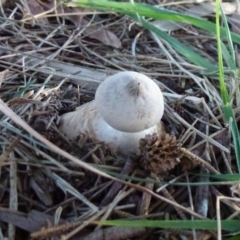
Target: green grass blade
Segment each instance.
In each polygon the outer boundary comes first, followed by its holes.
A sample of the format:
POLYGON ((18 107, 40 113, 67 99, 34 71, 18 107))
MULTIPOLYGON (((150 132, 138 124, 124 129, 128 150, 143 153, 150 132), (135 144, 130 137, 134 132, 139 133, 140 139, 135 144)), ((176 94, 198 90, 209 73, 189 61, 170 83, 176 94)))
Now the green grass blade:
MULTIPOLYGON (((217 221, 215 220, 128 220, 125 219, 121 220, 117 220, 103 221, 97 222, 98 224, 103 225, 119 226, 124 227, 140 227, 157 228, 178 229, 193 229, 212 230, 216 230, 217 228, 217 221)), ((231 231, 231 232, 235 232, 240 230, 240 220, 222 220, 221 223, 222 230, 231 231)))
MULTIPOLYGON (((161 184, 166 184, 176 186, 201 186, 205 185, 209 186, 213 185, 217 186, 222 185, 230 185, 238 183, 240 180, 240 175, 236 174, 228 175, 225 176, 224 174, 219 174, 217 175, 211 175, 212 178, 223 180, 224 181, 218 181, 198 182, 188 182, 190 183, 182 182, 171 182, 173 183, 165 182, 161 182, 161 184), (220 176, 218 179, 217 176, 220 176)), ((96 167, 100 170, 110 175, 120 179, 129 180, 144 183, 160 183, 159 181, 147 178, 142 178, 130 176, 115 172, 104 169, 106 168, 96 167)), ((193 175, 200 176, 205 176, 202 174, 195 174, 193 175)))
POLYGON ((221 46, 224 59, 226 64, 229 68, 230 69, 233 71, 236 71, 236 66, 234 61, 233 61, 231 53, 229 52, 225 44, 221 41, 221 46))
POLYGON ((220 174, 216 175, 210 175, 210 177, 214 179, 218 179, 226 181, 240 181, 240 174, 220 174))
POLYGON ((225 239, 228 240, 239 240, 240 239, 240 235, 237 235, 233 236, 229 238, 225 239))
MULTIPOLYGON (((220 0, 216 0, 216 29, 217 39, 218 53, 219 73, 219 80, 220 84, 221 94, 223 101, 223 111, 225 119, 225 120, 229 125, 231 128, 232 135, 234 144, 236 159, 237 160, 238 172, 240 173, 240 139, 238 128, 236 121, 235 115, 233 111, 232 107, 230 103, 230 100, 226 85, 224 79, 223 59, 222 58, 222 44, 221 37, 220 22, 219 18, 220 14, 220 12, 219 12, 221 4, 220 5, 220 0)), ((228 27, 225 31, 229 33, 228 34, 226 34, 230 36, 229 29, 228 27)), ((231 38, 229 38, 229 41, 231 41, 231 38)), ((231 45, 230 43, 230 47, 231 49, 231 45)))
POLYGON ((231 131, 233 139, 234 147, 237 162, 238 170, 239 174, 240 172, 240 138, 239 131, 236 120, 235 115, 233 111, 232 107, 228 102, 224 107, 223 105, 223 110, 226 121, 229 125, 231 127, 231 131))
POLYGON ((229 51, 230 49, 230 54, 231 58, 227 61, 229 61, 228 63, 231 67, 231 69, 235 71, 236 69, 236 62, 235 53, 232 40, 231 34, 228 24, 226 16, 222 8, 222 5, 220 4, 221 15, 223 20, 225 29, 226 29, 226 34, 228 43, 229 51))
MULTIPOLYGON (((211 34, 216 34, 216 28, 215 24, 209 21, 195 17, 160 8, 147 4, 141 3, 121 2, 114 1, 96 0, 75 0, 75 2, 69 3, 65 1, 65 5, 74 7, 79 6, 87 8, 92 8, 105 11, 111 11, 126 14, 136 14, 136 13, 140 16, 144 16, 149 18, 167 20, 177 22, 183 22, 188 24, 193 25, 207 31, 211 34)), ((230 32, 233 42, 240 44, 240 35, 230 32)), ((223 37, 227 37, 227 32, 225 28, 220 27, 220 32, 223 37)))
POLYGON ((197 65, 210 70, 211 69, 212 70, 216 69, 217 71, 217 67, 207 59, 202 57, 194 51, 189 47, 188 47, 175 38, 171 36, 163 31, 159 30, 159 29, 149 22, 145 20, 141 17, 139 17, 135 15, 129 15, 130 17, 136 21, 138 21, 146 28, 151 31, 155 33, 162 38, 168 42, 173 48, 184 56, 191 62, 192 62, 197 65))
POLYGON ((216 5, 216 28, 217 40, 218 56, 218 60, 219 74, 219 78, 221 94, 223 100, 223 104, 226 105, 229 101, 229 97, 228 93, 224 79, 223 58, 222 60, 222 48, 221 42, 222 44, 221 37, 220 29, 219 18, 219 11, 218 0, 217 0, 216 5))

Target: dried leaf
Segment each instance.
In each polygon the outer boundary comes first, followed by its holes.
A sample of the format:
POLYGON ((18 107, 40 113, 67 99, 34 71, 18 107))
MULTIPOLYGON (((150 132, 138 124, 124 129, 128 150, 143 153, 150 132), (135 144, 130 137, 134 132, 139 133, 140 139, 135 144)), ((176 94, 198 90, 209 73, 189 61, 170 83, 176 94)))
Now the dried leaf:
MULTIPOLYGON (((106 45, 116 47, 114 48, 119 48, 121 47, 121 43, 117 36, 113 33, 112 32, 107 30, 102 27, 96 26, 91 26, 87 28, 86 28, 84 32, 85 34, 86 35, 91 38, 96 39, 100 41, 106 45)), ((89 22, 83 19, 82 22, 83 25, 87 25, 88 23, 89 22)))
POLYGON ((76 13, 76 15, 66 15, 65 17, 74 23, 76 27, 80 27, 82 28, 86 27, 84 30, 83 34, 93 39, 96 39, 100 41, 106 45, 111 46, 118 48, 122 47, 121 46, 121 43, 119 39, 115 34, 108 30, 107 30, 102 26, 94 26, 84 19, 83 18, 84 15, 81 13, 88 11, 89 13, 89 10, 80 8, 75 8, 69 9, 71 8, 65 8, 62 10, 61 6, 60 8, 59 6, 57 10, 61 13, 64 11, 66 13, 76 13))
POLYGON ((9 74, 9 70, 7 69, 1 72, 0 73, 0 88, 5 79, 9 74))
MULTIPOLYGON (((37 231, 43 227, 48 225, 49 221, 53 222, 54 221, 54 217, 50 215, 40 212, 33 210, 29 213, 27 217, 19 212, 9 211, 2 208, 0 210, 0 221, 10 223, 16 226, 29 232, 33 232, 37 231)), ((61 219, 59 223, 61 224, 65 222, 61 219)))
POLYGON ((73 22, 74 23, 76 27, 81 27, 82 25, 82 21, 83 17, 87 14, 82 14, 85 12, 89 12, 89 10, 81 8, 69 8, 65 7, 63 8, 62 6, 58 6, 57 11, 60 13, 71 13, 68 15, 66 15, 62 16, 69 20, 73 22), (76 14, 76 15, 74 14, 75 12, 76 14))
POLYGON ((26 104, 42 104, 42 102, 40 101, 30 99, 20 98, 17 98, 13 99, 8 102, 10 106, 11 105, 15 105, 26 104))
POLYGON ((6 8, 10 8, 14 6, 16 1, 12 0, 2 0, 0 1, 3 7, 6 8))
POLYGON ((24 99, 30 99, 28 98, 32 97, 33 93, 34 95, 34 90, 31 90, 27 92, 21 97, 24 99))
MULTIPOLYGON (((43 13, 44 11, 43 7, 35 0, 26 0, 26 3, 28 7, 31 12, 31 14, 28 15, 31 15, 32 13, 33 16, 36 15, 43 13)), ((36 20, 39 24, 46 25, 44 24, 49 24, 48 19, 46 18, 36 18, 36 20)), ((27 11, 29 10, 27 9, 26 9, 27 11)))
POLYGON ((30 181, 30 186, 34 191, 37 195, 40 200, 47 206, 51 206, 53 203, 53 199, 51 195, 51 193, 53 190, 53 186, 50 181, 46 177, 41 170, 36 169, 32 169, 32 177, 30 181))
POLYGON ((4 7, 4 4, 5 6, 6 0, 2 0, 1 3, 4 7))

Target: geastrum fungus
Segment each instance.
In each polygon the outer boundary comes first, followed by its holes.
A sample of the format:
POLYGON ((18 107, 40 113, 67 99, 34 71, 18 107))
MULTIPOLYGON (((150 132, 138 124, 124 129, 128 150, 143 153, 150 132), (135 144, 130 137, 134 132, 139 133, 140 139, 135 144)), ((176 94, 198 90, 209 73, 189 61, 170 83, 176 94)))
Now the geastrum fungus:
POLYGON ((60 123, 60 130, 68 139, 73 140, 77 138, 81 134, 86 134, 89 138, 104 142, 114 151, 118 154, 123 155, 137 152, 139 145, 139 140, 149 134, 161 134, 163 130, 161 120, 164 110, 164 100, 161 91, 155 82, 146 76, 140 73, 129 71, 118 73, 107 78, 101 83, 96 92, 94 101, 84 104, 77 108, 76 111, 67 113, 62 115, 60 123))

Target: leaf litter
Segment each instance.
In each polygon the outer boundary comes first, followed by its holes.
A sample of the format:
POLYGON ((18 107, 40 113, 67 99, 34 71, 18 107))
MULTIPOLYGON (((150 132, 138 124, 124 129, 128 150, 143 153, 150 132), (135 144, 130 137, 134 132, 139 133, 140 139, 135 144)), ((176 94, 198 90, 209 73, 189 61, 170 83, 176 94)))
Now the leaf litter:
MULTIPOLYGON (((111 219, 190 219, 188 215, 200 219, 215 219, 217 213, 214 207, 219 196, 231 197, 230 193, 237 197, 238 187, 204 186, 173 186, 169 182, 202 182, 203 178, 191 173, 204 173, 204 181, 209 180, 209 173, 232 173, 237 172, 234 156, 230 155, 231 145, 228 127, 224 125, 217 88, 214 77, 202 76, 199 67, 175 59, 177 55, 165 41, 161 44, 140 26, 134 24, 129 31, 130 20, 120 15, 108 13, 103 14, 81 9, 68 9, 62 6, 56 6, 55 2, 46 1, 23 0, 3 3, 4 16, 0 19, 1 50, 0 63, 0 99, 0 162, 1 166, 0 187, 0 217, 2 234, 9 239, 29 238, 44 239, 51 237, 55 239, 126 239, 147 238, 156 236, 165 239, 173 239, 182 236, 191 238, 193 234, 191 230, 174 231, 153 229, 149 232, 142 228, 101 227, 96 225, 95 221, 111 219), (92 100, 97 87, 105 77, 122 70, 130 70, 142 72, 154 79, 164 92, 166 109, 163 119, 167 134, 161 139, 148 135, 141 143, 141 155, 119 160, 103 143, 98 143, 86 136, 81 136, 74 142, 70 142, 58 130, 59 117, 66 112, 73 111, 77 107, 92 100), (142 183, 139 178, 147 180, 142 183), (138 35, 137 41, 132 40, 138 35)), ((175 30, 174 34, 195 47, 201 53, 211 56, 210 47, 215 45, 210 35, 196 42, 190 32, 183 28, 175 30)), ((221 214, 223 219, 227 219, 235 211, 237 204, 225 199, 227 206, 221 214)), ((197 239, 216 239, 216 233, 196 230, 197 239)), ((173 10, 178 10, 178 5, 168 6, 173 10)), ((201 30, 191 28, 196 32, 201 30)))

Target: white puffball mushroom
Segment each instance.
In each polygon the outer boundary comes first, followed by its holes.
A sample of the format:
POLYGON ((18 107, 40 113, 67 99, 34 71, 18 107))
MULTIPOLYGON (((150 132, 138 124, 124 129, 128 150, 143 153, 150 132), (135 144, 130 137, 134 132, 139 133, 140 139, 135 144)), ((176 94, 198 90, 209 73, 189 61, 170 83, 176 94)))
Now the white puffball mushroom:
POLYGON ((95 98, 97 110, 106 122, 115 129, 124 132, 138 132, 149 128, 157 124, 162 117, 164 109, 164 100, 161 91, 155 82, 146 76, 140 73, 129 71, 118 73, 107 78, 98 88, 96 92, 95 98))
POLYGON ((67 113, 61 116, 59 129, 69 140, 75 140, 81 134, 85 134, 91 138, 107 144, 112 150, 121 155, 125 155, 138 150, 139 144, 139 140, 149 134, 157 133, 161 134, 165 131, 161 121, 164 110, 164 100, 161 91, 155 82, 143 74, 128 71, 118 73, 107 78, 101 83, 96 92, 95 101, 84 104, 77 108, 76 111, 67 113))

